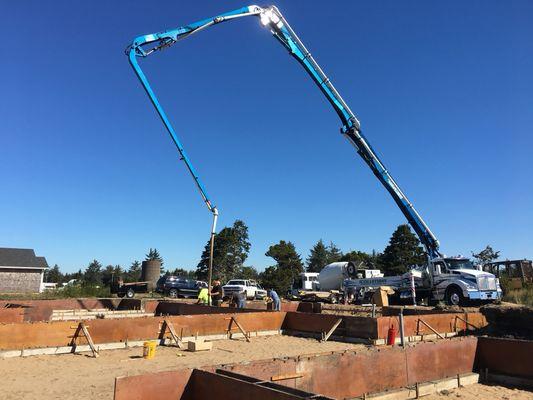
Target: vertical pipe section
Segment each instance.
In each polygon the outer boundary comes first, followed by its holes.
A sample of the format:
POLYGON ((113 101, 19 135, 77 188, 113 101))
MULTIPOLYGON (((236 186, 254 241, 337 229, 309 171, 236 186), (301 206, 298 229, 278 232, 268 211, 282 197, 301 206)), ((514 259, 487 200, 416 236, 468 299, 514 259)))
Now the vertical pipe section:
POLYGON ((210 242, 210 252, 208 272, 208 301, 209 305, 212 305, 211 293, 212 285, 212 272, 213 266, 214 248, 214 244, 217 220, 218 218, 218 211, 216 207, 213 210, 213 222, 211 231, 210 242))
POLYGON ((404 321, 403 308, 402 308, 399 315, 399 322, 400 334, 401 346, 404 347, 405 347, 405 339, 404 332, 405 334, 404 325, 404 321))

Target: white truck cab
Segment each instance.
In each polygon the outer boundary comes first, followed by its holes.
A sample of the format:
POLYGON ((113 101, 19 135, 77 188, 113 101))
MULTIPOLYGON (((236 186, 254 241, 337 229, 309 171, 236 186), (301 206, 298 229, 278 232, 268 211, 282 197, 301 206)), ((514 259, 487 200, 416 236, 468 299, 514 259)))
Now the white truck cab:
POLYGON ((475 266, 468 258, 460 257, 448 257, 446 258, 437 258, 430 261, 427 273, 425 278, 429 278, 429 284, 432 296, 437 301, 443 300, 452 305, 456 305, 463 304, 469 300, 477 300, 488 301, 500 299, 502 295, 502 291, 498 280, 493 274, 486 272, 475 266))
POLYGON ((245 291, 247 299, 262 299, 266 297, 267 293, 255 280, 237 279, 233 279, 229 281, 222 287, 223 293, 223 297, 230 297, 233 293, 245 291))

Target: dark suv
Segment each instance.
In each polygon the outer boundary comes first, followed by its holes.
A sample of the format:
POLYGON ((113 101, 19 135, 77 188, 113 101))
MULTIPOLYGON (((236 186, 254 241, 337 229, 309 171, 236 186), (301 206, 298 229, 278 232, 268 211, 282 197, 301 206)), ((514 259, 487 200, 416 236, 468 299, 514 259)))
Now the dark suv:
POLYGON ((203 282, 184 278, 183 278, 170 275, 170 276, 163 277, 158 281, 157 286, 157 291, 165 295, 173 298, 182 297, 197 297, 200 288, 208 285, 203 282))

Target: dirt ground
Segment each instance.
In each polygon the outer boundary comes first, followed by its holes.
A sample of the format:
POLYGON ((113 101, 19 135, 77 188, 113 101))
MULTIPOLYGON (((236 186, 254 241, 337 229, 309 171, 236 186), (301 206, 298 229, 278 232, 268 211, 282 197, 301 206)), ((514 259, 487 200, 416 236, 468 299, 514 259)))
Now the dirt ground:
POLYGON ((0 400, 31 400, 74 399, 81 400, 106 399, 113 399, 114 377, 177 369, 264 359, 283 356, 294 356, 304 354, 358 348, 362 345, 336 342, 321 343, 316 340, 286 336, 254 337, 249 344, 244 339, 213 341, 213 350, 205 352, 192 353, 172 347, 158 347, 155 359, 147 360, 142 358, 142 348, 102 351, 98 359, 87 356, 88 353, 47 356, 35 356, 24 358, 12 358, 0 360, 0 374, 3 384, 0 389, 0 400))
POLYGON ((529 400, 533 399, 533 392, 522 390, 505 388, 507 387, 479 384, 475 384, 448 391, 444 391, 440 393, 423 397, 424 400, 450 400, 454 399, 467 400, 529 400))

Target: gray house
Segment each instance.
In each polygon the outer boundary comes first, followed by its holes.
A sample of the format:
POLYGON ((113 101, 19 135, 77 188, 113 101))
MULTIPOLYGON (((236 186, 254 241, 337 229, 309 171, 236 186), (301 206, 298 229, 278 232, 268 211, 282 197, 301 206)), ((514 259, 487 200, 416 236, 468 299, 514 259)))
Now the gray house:
POLYGON ((42 284, 45 270, 49 267, 44 257, 37 257, 33 249, 0 248, 0 293, 37 293, 42 291, 42 284))

